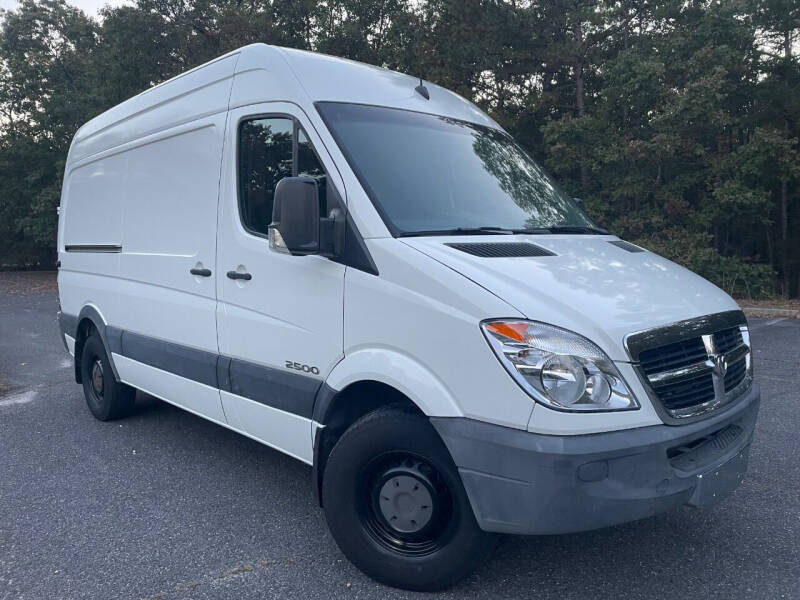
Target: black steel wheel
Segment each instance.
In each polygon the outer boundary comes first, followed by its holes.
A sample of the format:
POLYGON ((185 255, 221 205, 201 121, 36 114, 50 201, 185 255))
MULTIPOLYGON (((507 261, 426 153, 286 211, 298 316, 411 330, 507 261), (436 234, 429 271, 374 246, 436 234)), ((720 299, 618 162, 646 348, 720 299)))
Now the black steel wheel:
POLYGON ((360 501, 357 508, 367 531, 376 543, 384 545, 387 549, 409 557, 426 555, 437 551, 447 543, 454 533, 453 504, 452 495, 443 477, 429 462, 414 453, 393 452, 376 458, 367 465, 359 483, 362 487, 357 497, 360 501))
POLYGON ((446 588, 469 574, 492 548, 492 537, 479 529, 457 470, 441 439, 425 417, 396 408, 383 408, 367 415, 352 425, 340 438, 327 461, 323 478, 322 495, 327 522, 335 540, 348 559, 373 579, 400 588, 431 591, 446 588))

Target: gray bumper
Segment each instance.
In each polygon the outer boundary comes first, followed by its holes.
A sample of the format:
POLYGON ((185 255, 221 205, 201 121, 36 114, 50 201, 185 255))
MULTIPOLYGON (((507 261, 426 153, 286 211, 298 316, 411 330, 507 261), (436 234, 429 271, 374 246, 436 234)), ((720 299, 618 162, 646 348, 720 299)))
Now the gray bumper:
POLYGON ((541 435, 462 418, 431 418, 432 423, 442 437, 458 467, 478 523, 486 531, 526 534, 557 534, 600 528, 647 517, 681 505, 710 506, 728 496, 739 484, 745 471, 760 401, 759 385, 755 382, 747 395, 722 413, 697 422, 680 426, 662 425, 588 435, 566 436, 541 435))

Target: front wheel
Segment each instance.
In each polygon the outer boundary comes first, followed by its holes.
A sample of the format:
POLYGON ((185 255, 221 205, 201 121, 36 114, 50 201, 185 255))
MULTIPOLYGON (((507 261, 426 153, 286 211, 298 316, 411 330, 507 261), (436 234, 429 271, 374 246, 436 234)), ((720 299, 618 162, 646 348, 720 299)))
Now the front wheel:
POLYGON ((387 408, 370 413, 355 423, 345 432, 332 451, 325 469, 322 492, 326 520, 334 538, 345 556, 360 569, 375 580, 400 588, 428 591, 444 589, 471 573, 492 548, 492 537, 478 527, 456 468, 446 448, 426 418, 394 408, 387 408))

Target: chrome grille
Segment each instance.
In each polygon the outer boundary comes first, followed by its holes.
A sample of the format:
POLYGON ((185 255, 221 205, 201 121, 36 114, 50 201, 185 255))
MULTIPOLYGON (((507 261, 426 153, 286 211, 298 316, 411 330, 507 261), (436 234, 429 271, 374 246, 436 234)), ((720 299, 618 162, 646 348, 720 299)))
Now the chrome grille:
POLYGON ((751 358, 746 322, 741 312, 731 311, 631 335, 626 338, 626 345, 645 382, 670 416, 677 419, 693 417, 730 402, 750 386, 751 358))

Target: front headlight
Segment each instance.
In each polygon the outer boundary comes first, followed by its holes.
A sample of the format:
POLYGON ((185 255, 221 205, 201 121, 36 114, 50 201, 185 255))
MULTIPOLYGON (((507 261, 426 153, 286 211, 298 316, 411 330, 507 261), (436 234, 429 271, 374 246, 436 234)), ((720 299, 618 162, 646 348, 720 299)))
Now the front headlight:
POLYGON ((602 411, 635 409, 639 406, 616 367, 600 348, 587 339, 569 331, 541 323, 523 320, 493 320, 482 322, 481 328, 500 361, 521 387, 537 401, 551 408, 564 411, 602 411))

